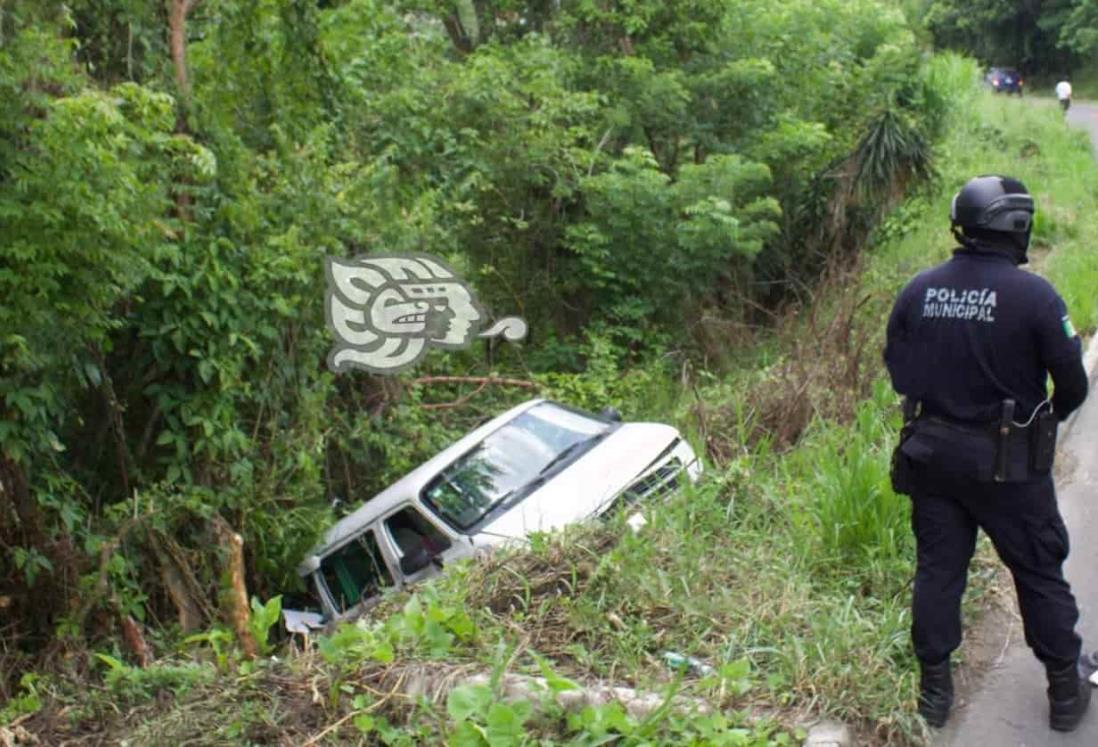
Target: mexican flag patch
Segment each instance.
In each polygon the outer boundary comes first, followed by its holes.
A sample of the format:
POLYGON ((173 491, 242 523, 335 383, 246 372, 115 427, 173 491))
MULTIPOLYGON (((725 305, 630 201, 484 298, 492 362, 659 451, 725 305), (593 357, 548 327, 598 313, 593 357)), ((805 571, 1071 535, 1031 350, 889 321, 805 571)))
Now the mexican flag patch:
POLYGON ((1067 337, 1072 338, 1078 335, 1068 315, 1062 316, 1062 326, 1067 337))

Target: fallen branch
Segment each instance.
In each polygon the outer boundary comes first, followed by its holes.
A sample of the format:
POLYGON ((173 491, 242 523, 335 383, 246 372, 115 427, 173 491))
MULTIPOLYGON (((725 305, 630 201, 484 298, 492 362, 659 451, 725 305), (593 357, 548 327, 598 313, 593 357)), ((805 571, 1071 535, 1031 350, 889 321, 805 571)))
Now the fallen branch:
POLYGON ((396 693, 390 693, 380 700, 376 701, 363 709, 351 711, 303 743, 301 747, 311 747, 319 742, 326 736, 339 728, 348 721, 360 715, 366 715, 376 710, 393 698, 396 693))
POLYGON ((479 394, 489 385, 485 382, 479 385, 475 390, 457 399, 450 402, 438 403, 430 403, 422 405, 423 409, 428 410, 449 409, 459 407, 467 403, 472 398, 479 394))
POLYGON ((166 590, 176 609, 181 630, 185 633, 190 633, 201 628, 205 620, 214 618, 213 610, 208 610, 205 618, 197 600, 201 599, 201 593, 195 593, 196 583, 187 569, 185 560, 179 557, 180 553, 178 548, 170 538, 160 533, 149 532, 149 540, 160 567, 160 574, 166 590))
POLYGON ((500 377, 446 376, 425 376, 410 381, 409 385, 421 385, 455 383, 474 383, 479 385, 476 389, 450 402, 434 403, 428 403, 420 406, 426 410, 434 410, 451 409, 463 406, 480 393, 489 385, 511 386, 528 389, 538 389, 538 383, 529 380, 500 377))
POLYGON ((18 722, 23 720, 22 716, 17 721, 8 726, 0 726, 0 747, 14 747, 17 745, 35 745, 41 743, 37 737, 18 724, 18 722))
POLYGON ((103 543, 99 549, 99 561, 96 576, 96 582, 91 591, 84 594, 81 602, 74 615, 75 627, 82 632, 86 620, 93 607, 107 597, 110 590, 109 585, 109 568, 111 557, 132 530, 143 525, 156 512, 150 512, 131 517, 121 524, 114 537, 103 543))
POLYGON ((512 386, 530 389, 536 389, 540 387, 535 381, 502 377, 451 376, 425 376, 411 380, 408 384, 413 386, 448 383, 473 383, 487 385, 512 386))

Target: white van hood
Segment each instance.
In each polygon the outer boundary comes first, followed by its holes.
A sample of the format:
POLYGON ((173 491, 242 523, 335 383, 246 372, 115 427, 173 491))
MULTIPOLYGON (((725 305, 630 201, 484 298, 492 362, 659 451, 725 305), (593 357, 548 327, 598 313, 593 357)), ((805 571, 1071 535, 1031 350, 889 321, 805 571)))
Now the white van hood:
POLYGON ((597 514, 604 510, 615 497, 632 483, 681 437, 673 426, 647 423, 630 423, 622 425, 507 512, 480 529, 474 537, 475 544, 495 544, 507 540, 525 538, 530 532, 555 530, 597 514))

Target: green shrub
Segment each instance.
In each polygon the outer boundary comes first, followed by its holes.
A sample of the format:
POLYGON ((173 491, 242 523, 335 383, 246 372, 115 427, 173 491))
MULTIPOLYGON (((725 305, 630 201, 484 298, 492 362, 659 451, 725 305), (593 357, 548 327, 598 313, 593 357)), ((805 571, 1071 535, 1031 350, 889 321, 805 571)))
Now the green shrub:
POLYGON ((153 698, 161 692, 168 691, 179 698, 193 688, 212 682, 217 674, 215 668, 192 662, 181 663, 157 662, 145 667, 133 667, 112 656, 97 651, 94 656, 107 667, 104 680, 108 688, 119 701, 131 705, 153 698))

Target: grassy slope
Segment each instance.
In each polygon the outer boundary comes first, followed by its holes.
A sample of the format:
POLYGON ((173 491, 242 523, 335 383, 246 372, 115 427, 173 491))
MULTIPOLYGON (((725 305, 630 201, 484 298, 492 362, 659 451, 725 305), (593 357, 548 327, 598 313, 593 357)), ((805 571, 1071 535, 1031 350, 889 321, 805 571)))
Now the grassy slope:
MULTIPOLYGON (((383 627, 348 627, 318 653, 291 655, 238 668, 220 654, 222 676, 212 677, 219 647, 190 646, 177 657, 185 666, 109 670, 102 687, 75 689, 58 681, 31 683, 48 707, 26 723, 51 743, 75 735, 140 742, 303 742, 353 713, 319 741, 353 741, 412 714, 411 725, 389 735, 393 739, 434 743, 443 732, 479 745, 475 723, 502 745, 516 714, 466 691, 472 706, 433 709, 384 695, 415 665, 540 672, 535 653, 575 680, 608 679, 662 692, 677 686, 724 708, 728 722, 664 716, 640 723, 605 707, 571 720, 556 712, 521 727, 534 738, 590 744, 609 730, 632 735, 624 743, 687 741, 751 744, 793 738, 790 726, 821 713, 846 719, 883 742, 918 742, 907 612, 912 551, 906 502, 887 489, 887 461, 896 428, 894 403, 877 363, 881 319, 896 291, 913 272, 947 255, 951 244, 945 219, 951 194, 972 173, 1012 172, 1031 187, 1040 204, 1036 244, 1056 251, 1039 264, 1066 296, 1079 328, 1094 328, 1098 279, 1098 218, 1088 209, 1098 181, 1084 138, 1066 129, 1053 107, 982 96, 969 103, 969 120, 956 123, 939 159, 940 178, 927 193, 909 200, 890 217, 864 261, 858 278, 845 277, 825 306, 838 316, 851 298, 866 298, 852 318, 872 376, 871 395, 853 407, 846 425, 816 418, 793 451, 779 452, 761 443, 724 450, 729 460, 702 485, 648 515, 651 523, 637 536, 617 522, 538 541, 530 552, 456 569, 412 603, 397 595, 383 627), (678 686, 660 656, 667 649, 693 654, 721 668, 708 680, 687 676, 678 686), (454 716, 465 716, 466 725, 454 730, 454 716)), ((790 384, 777 374, 782 346, 809 361, 828 357, 827 341, 793 319, 787 341, 762 345, 773 364, 700 385, 696 396, 678 403, 680 425, 710 438, 719 413, 725 413, 723 438, 734 445, 748 441, 753 396, 790 384)), ((969 604, 977 606, 990 571, 985 559, 977 567, 969 604)), ((825 391, 816 409, 830 412, 825 391)))

